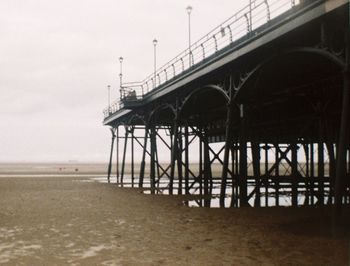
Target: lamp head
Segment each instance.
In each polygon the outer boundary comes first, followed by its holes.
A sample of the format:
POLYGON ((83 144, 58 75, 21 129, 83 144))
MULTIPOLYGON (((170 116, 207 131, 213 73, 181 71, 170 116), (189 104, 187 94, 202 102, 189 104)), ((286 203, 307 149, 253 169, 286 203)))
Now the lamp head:
POLYGON ((193 8, 191 8, 193 7, 189 5, 186 9, 188 14, 190 14, 193 8))
POLYGON ((153 45, 156 46, 158 42, 157 39, 154 39, 153 41, 153 45))

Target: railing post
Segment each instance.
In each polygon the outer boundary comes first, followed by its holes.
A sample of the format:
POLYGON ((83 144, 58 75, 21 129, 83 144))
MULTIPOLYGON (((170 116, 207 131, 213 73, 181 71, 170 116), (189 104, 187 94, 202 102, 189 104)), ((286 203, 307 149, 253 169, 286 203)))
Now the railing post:
POLYGON ((190 68, 193 64, 194 66, 194 59, 192 51, 190 51, 190 68))
POLYGON ((173 75, 175 78, 176 74, 176 73, 174 64, 172 64, 173 71, 173 75))
POLYGON ((168 80, 167 73, 166 69, 164 69, 165 76, 166 82, 168 80))
POLYGON ((157 74, 158 80, 158 86, 160 86, 161 82, 160 75, 159 73, 157 74))
POLYGON ((271 18, 270 15, 270 8, 268 2, 268 0, 264 0, 265 6, 266 4, 267 12, 267 22, 269 22, 271 18))
POLYGON ((244 16, 246 20, 247 24, 247 33, 250 33, 250 29, 251 27, 250 26, 250 22, 248 16, 247 12, 246 14, 245 12, 244 16))
POLYGON ((205 49, 203 43, 201 45, 202 48, 203 60, 205 59, 205 49))
POLYGON ((230 25, 226 26, 228 27, 230 34, 230 43, 234 42, 233 41, 233 37, 232 32, 230 25))
POLYGON ((215 52, 219 51, 218 50, 217 40, 215 35, 214 33, 213 37, 215 45, 215 52))
POLYGON ((182 71, 184 71, 184 63, 183 58, 180 58, 180 60, 182 63, 182 71))

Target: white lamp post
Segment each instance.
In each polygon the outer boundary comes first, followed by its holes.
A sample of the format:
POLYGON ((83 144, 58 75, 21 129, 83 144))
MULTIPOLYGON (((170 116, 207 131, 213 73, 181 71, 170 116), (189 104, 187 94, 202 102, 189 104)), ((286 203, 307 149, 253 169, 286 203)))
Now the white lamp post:
POLYGON ((112 86, 109 85, 107 86, 108 90, 108 113, 111 113, 110 96, 110 87, 112 86))
POLYGON ((120 80, 120 96, 121 100, 123 98, 122 93, 122 76, 123 78, 122 69, 123 57, 119 57, 120 68, 120 72, 119 76, 120 80))
POLYGON ((158 42, 157 39, 155 39, 153 40, 154 50, 154 81, 153 85, 155 89, 156 86, 156 47, 158 42))
POLYGON ((188 14, 188 33, 189 35, 188 34, 189 50, 189 65, 191 68, 191 14, 193 7, 189 5, 186 9, 188 14))

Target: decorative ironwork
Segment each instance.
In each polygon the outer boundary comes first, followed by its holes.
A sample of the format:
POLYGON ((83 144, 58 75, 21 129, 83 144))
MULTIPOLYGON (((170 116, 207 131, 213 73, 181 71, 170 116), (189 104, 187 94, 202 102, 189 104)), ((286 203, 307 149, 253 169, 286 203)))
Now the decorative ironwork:
MULTIPOLYGON (((169 81, 167 74, 168 70, 172 69, 174 79, 189 69, 201 64, 202 61, 216 53, 227 46, 245 36, 249 38, 250 37, 250 32, 256 29, 265 23, 269 22, 273 18, 287 11, 291 8, 299 4, 299 1, 283 0, 253 0, 250 5, 246 6, 194 43, 188 48, 153 73, 148 76, 141 82, 133 82, 135 86, 134 90, 137 96, 137 99, 142 99, 145 94, 149 93, 151 89, 161 86, 169 81), (146 92, 140 89, 144 86, 148 88, 146 92), (225 33, 226 27, 229 31, 229 35, 225 33), (149 86, 149 81, 153 84, 151 88, 149 86), (158 81, 154 80, 158 75, 158 81), (247 27, 243 27, 245 23, 247 27)), ((130 84, 126 87, 122 84, 122 90, 130 88, 130 84)), ((121 99, 126 95, 126 94, 122 92, 121 99)))

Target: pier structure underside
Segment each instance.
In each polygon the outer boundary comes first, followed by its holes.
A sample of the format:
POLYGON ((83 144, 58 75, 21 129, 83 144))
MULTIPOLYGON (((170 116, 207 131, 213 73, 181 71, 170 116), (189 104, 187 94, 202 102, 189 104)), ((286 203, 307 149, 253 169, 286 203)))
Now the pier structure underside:
POLYGON ((214 197, 221 207, 301 205, 350 204, 349 95, 349 33, 347 4, 339 7, 247 52, 204 75, 199 75, 190 81, 163 95, 147 100, 147 95, 135 104, 124 97, 124 113, 104 124, 111 126, 112 136, 111 158, 108 177, 112 178, 113 153, 116 149, 116 179, 119 184, 148 189, 150 193, 196 195, 196 205, 210 207, 214 197), (140 169, 135 168, 135 149, 142 150, 140 169), (131 162, 130 177, 125 175, 126 161, 131 162))

